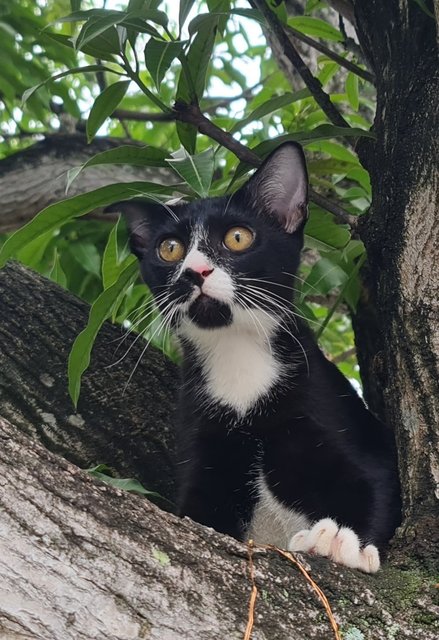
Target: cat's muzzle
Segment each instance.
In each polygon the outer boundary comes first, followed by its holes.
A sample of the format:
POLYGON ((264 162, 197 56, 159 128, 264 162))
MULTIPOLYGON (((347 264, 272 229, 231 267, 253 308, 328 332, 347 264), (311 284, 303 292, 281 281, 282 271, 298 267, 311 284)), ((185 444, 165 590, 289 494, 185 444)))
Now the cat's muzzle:
POLYGON ((187 311, 187 315, 194 324, 201 328, 212 329, 223 327, 230 325, 233 319, 232 311, 229 305, 220 301, 201 292, 199 296, 191 303, 187 311))

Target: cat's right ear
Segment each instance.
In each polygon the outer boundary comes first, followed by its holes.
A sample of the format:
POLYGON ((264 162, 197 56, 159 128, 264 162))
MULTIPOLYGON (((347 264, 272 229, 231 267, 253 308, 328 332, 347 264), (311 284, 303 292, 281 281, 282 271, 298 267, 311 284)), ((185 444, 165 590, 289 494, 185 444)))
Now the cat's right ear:
POLYGON ((147 251, 148 243, 150 235, 150 225, 149 221, 151 210, 154 206, 152 203, 135 200, 128 200, 115 203, 107 206, 104 212, 121 213, 125 219, 129 235, 129 240, 131 251, 141 260, 147 251))

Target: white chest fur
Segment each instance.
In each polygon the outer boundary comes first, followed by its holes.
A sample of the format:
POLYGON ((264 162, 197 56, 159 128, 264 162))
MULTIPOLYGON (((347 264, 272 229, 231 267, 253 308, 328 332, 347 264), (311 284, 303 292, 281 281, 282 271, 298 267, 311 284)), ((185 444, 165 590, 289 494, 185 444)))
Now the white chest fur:
POLYGON ((212 400, 220 402, 235 410, 241 416, 245 415, 261 397, 267 394, 282 374, 282 366, 272 352, 270 341, 277 324, 275 319, 254 309, 250 315, 245 309, 234 313, 234 319, 231 326, 213 330, 203 330, 190 323, 181 328, 181 332, 194 345, 201 362, 207 385, 207 394, 212 400))

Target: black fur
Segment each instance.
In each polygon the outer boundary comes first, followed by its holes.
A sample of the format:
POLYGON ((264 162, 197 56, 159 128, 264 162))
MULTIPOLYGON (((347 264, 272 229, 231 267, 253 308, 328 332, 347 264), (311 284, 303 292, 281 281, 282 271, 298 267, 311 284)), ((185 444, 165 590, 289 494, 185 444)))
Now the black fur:
MULTIPOLYGON (((300 320, 287 315, 272 344, 277 357, 286 365, 285 379, 263 398, 243 417, 221 404, 212 405, 206 395, 202 365, 192 344, 183 339, 184 362, 182 368, 183 381, 179 410, 179 474, 180 480, 179 513, 239 538, 243 536, 257 499, 253 481, 258 467, 262 468, 271 491, 282 503, 302 512, 314 521, 328 516, 353 529, 363 542, 371 542, 382 548, 392 535, 400 519, 399 485, 393 436, 367 409, 350 384, 318 348, 310 331, 300 320)), ((295 273, 299 263, 306 213, 306 178, 300 148, 290 144, 282 147, 269 158, 248 184, 231 198, 214 198, 172 207, 178 218, 176 222, 161 205, 134 202, 118 204, 112 208, 125 211, 130 229, 133 250, 140 259, 142 275, 154 294, 159 294, 168 283, 170 296, 176 301, 188 299, 199 279, 199 274, 184 273, 176 283, 169 284, 176 265, 164 263, 155 249, 166 236, 178 236, 188 247, 194 228, 201 224, 205 231, 199 249, 232 274, 237 291, 245 285, 240 276, 271 281, 265 284, 255 280, 275 300, 290 306, 295 273), (255 232, 255 244, 241 254, 231 254, 222 243, 225 232, 234 225, 245 225, 255 232), (276 179, 282 187, 277 196, 276 179)), ((227 304, 202 296, 190 306, 189 316, 197 325, 211 330, 232 323, 233 315, 227 304)), ((278 307, 265 303, 267 312, 279 315, 278 307)))

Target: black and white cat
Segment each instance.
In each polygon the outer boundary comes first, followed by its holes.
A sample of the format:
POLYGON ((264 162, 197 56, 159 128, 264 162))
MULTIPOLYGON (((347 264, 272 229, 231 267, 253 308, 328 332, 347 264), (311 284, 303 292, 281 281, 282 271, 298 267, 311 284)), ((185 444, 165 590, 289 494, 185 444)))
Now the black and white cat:
POLYGON ((111 206, 112 210, 122 211, 127 219, 132 250, 138 256, 142 275, 181 341, 184 356, 182 368, 183 379, 178 416, 178 466, 180 477, 179 513, 232 536, 329 557, 339 563, 368 572, 376 572, 380 565, 379 550, 386 544, 400 521, 399 487, 393 436, 366 408, 344 376, 322 354, 307 327, 294 312, 293 293, 307 215, 307 171, 301 146, 287 142, 276 149, 243 187, 231 197, 212 198, 171 207, 134 200, 111 206))

